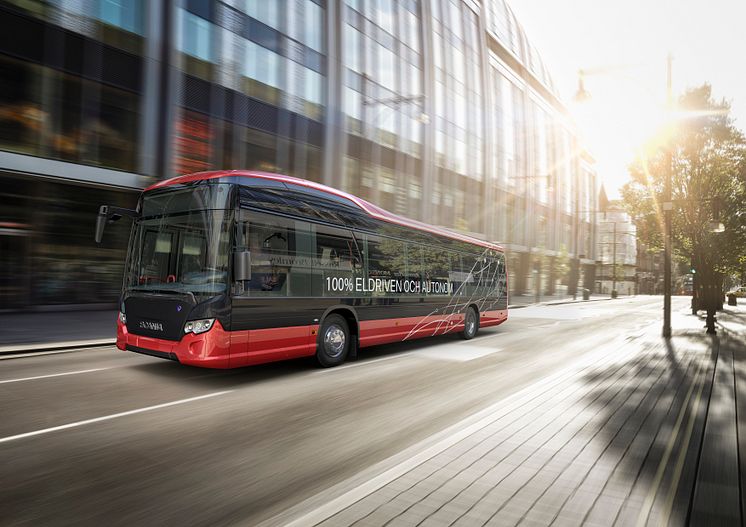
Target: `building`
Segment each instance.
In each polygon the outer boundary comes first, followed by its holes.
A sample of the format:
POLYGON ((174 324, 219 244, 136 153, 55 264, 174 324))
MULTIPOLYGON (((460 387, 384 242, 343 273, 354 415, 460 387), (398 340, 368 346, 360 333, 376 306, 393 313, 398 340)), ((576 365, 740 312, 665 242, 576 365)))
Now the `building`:
POLYGON ((615 289, 619 295, 630 295, 638 293, 638 252, 636 227, 631 218, 624 210, 621 201, 613 200, 609 202, 607 212, 598 212, 598 253, 600 257, 598 273, 597 274, 595 292, 603 294, 610 294, 615 289))
POLYGON ((543 62, 503 0, 224 0, 129 0, 14 0, 0 3, 0 231, 4 272, 0 284, 0 308, 17 309, 42 306, 110 303, 116 300, 128 232, 124 226, 111 229, 102 248, 92 244, 93 219, 100 203, 132 206, 140 188, 160 178, 211 168, 241 168, 277 171, 317 181, 354 193, 394 212, 505 244, 510 254, 510 287, 514 294, 571 294, 578 281, 589 289, 594 284, 596 181, 592 158, 584 152, 543 62))

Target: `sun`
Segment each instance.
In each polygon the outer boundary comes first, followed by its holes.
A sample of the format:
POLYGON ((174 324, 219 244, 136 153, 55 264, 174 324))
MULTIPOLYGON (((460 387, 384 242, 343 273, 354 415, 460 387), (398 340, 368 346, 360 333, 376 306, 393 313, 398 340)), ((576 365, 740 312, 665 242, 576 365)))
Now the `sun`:
POLYGON ((667 119, 665 97, 646 89, 638 83, 610 76, 608 78, 594 79, 591 85, 591 98, 583 102, 573 102, 570 106, 584 144, 597 161, 596 169, 610 197, 618 197, 618 191, 629 179, 628 167, 643 145, 662 136, 667 119))

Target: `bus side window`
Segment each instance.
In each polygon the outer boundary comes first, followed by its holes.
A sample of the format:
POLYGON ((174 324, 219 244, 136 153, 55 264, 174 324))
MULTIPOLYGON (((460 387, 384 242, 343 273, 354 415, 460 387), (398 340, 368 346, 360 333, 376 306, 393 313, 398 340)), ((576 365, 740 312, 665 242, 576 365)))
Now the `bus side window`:
POLYGON ((478 288, 483 277, 481 272, 483 265, 480 258, 478 258, 473 255, 461 254, 461 262, 464 281, 463 294, 469 297, 474 297, 478 296, 478 288))
POLYGON ((248 296, 308 296, 310 292, 310 279, 313 255, 309 254, 311 234, 308 223, 269 215, 257 214, 250 222, 246 244, 251 254, 251 279, 246 285, 248 296))
POLYGON ((452 253, 439 247, 433 246, 423 246, 424 274, 424 280, 430 284, 430 291, 429 295, 438 294, 448 294, 449 287, 453 287, 453 293, 457 287, 451 282, 451 267, 452 253), (432 286, 433 281, 445 286, 436 288, 432 286))
POLYGON ((312 229, 315 233, 314 276, 312 287, 313 296, 345 297, 354 296, 359 296, 363 293, 357 289, 357 283, 355 279, 362 276, 362 257, 359 253, 357 244, 350 230, 312 224, 312 229))
POLYGON ((375 279, 381 279, 381 290, 372 291, 366 294, 376 297, 397 297, 401 295, 397 292, 385 290, 393 282, 398 284, 402 283, 407 272, 407 252, 406 243, 398 239, 366 235, 367 255, 367 277, 375 279))

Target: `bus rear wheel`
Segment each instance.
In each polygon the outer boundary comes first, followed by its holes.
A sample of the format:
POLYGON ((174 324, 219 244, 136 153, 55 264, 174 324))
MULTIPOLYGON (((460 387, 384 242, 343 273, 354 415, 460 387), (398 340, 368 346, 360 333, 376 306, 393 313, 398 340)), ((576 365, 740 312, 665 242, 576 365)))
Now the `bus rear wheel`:
POLYGON ((475 337, 478 331, 479 327, 479 318, 478 314, 476 310, 472 305, 467 310, 464 321, 464 329, 459 334, 464 340, 469 340, 475 337))
POLYGON ((325 318, 320 329, 317 346, 316 359, 320 366, 325 367, 331 367, 336 366, 344 362, 348 354, 351 345, 349 328, 347 322, 342 316, 335 314, 331 314, 325 318))

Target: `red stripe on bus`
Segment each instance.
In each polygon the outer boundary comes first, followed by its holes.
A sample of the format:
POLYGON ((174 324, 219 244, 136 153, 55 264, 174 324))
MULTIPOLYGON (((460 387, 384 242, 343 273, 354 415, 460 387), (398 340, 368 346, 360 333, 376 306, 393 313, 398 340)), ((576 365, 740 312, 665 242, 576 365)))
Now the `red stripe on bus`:
MULTIPOLYGON (((197 335, 185 334, 180 341, 172 341, 132 334, 121 322, 117 322, 117 347, 123 351, 129 345, 148 350, 174 354, 182 364, 216 368, 232 368, 315 355, 319 325, 298 326, 250 330, 228 331, 217 320, 209 332, 197 335)), ((450 333, 463 330, 463 314, 456 313, 449 315, 436 315, 363 321, 359 325, 360 348, 371 346, 450 333)), ((496 310, 480 313, 480 327, 486 327, 497 325, 507 320, 507 310, 496 310)))

